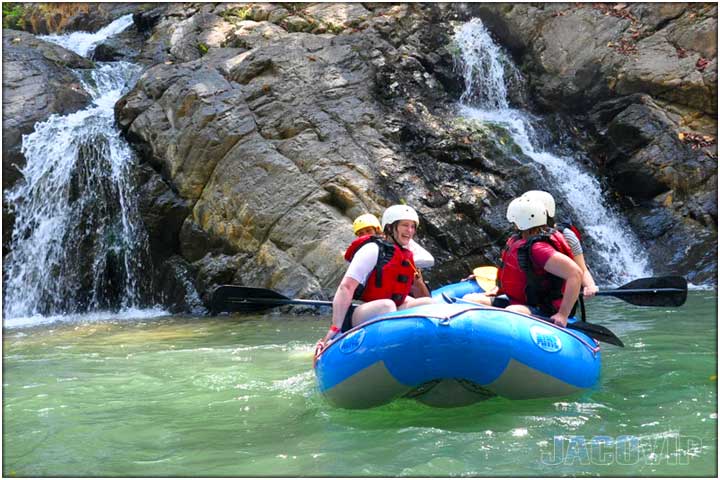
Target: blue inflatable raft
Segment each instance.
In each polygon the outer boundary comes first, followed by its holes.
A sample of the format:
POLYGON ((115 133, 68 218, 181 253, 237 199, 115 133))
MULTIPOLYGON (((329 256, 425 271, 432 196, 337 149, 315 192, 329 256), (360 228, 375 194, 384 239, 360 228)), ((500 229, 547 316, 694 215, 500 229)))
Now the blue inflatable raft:
MULTIPOLYGON (((525 399, 566 396, 594 386, 599 378, 601 363, 599 344, 581 332, 565 329, 537 318, 500 309, 463 303, 438 303, 383 315, 338 336, 316 358, 315 370, 320 392, 335 406, 353 409, 376 407, 400 397, 410 397, 430 406, 445 407, 464 406, 496 396, 512 399, 525 399)), ((445 287, 432 293, 435 298, 444 293, 451 297, 458 297, 480 289, 473 280, 445 287)))

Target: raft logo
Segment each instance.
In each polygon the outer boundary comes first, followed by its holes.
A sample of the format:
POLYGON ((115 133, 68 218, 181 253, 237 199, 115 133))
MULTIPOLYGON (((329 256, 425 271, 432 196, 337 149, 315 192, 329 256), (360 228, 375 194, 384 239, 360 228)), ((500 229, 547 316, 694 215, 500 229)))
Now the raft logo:
POLYGON ((530 329, 530 333, 534 343, 541 349, 551 353, 560 351, 562 348, 562 343, 559 337, 550 329, 540 326, 532 326, 530 329))
POLYGON ((549 465, 633 465, 642 463, 649 465, 688 465, 692 457, 698 456, 703 448, 701 438, 689 436, 670 435, 654 438, 626 435, 617 437, 605 436, 595 436, 588 438, 581 436, 554 436, 550 452, 543 452, 541 458, 542 463, 549 465))
POLYGON ((345 354, 351 353, 358 349, 362 343, 364 339, 365 333, 365 329, 361 329, 351 333, 342 340, 340 347, 340 351, 345 354))

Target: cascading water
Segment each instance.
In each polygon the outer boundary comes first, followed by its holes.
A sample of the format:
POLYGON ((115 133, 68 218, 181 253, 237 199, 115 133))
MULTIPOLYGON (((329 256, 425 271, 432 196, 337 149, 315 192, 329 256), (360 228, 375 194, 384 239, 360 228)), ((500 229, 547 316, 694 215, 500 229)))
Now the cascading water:
MULTIPOLYGON (((92 96, 92 104, 84 110, 63 116, 55 115, 35 126, 34 132, 23 137, 22 151, 27 161, 22 171, 23 180, 4 196, 16 217, 12 240, 11 253, 5 266, 4 299, 4 315, 8 319, 46 315, 52 316, 106 309, 140 308, 143 295, 149 287, 141 269, 149 264, 147 236, 140 218, 132 179, 133 153, 116 128, 113 109, 116 102, 132 85, 140 73, 140 67, 126 62, 101 63, 91 72, 79 73, 84 87, 92 96)), ((94 35, 83 32, 45 38, 85 56, 98 42, 127 28, 132 22, 132 16, 128 14, 94 35)))
POLYGON ((129 14, 119 18, 110 24, 94 33, 86 32, 81 31, 63 35, 52 35, 42 36, 41 38, 47 41, 57 44, 82 56, 87 56, 94 48, 98 44, 106 39, 122 32, 133 24, 133 16, 129 14))
POLYGON ((585 170, 577 160, 568 156, 558 156, 543 150, 539 147, 538 137, 532 125, 533 118, 529 113, 509 107, 507 86, 509 82, 521 76, 503 50, 493 41, 487 30, 479 19, 474 19, 456 29, 454 40, 460 51, 459 65, 464 75, 466 89, 460 100, 460 114, 467 119, 500 125, 508 131, 526 156, 544 166, 564 198, 556 198, 560 210, 571 209, 574 217, 582 220, 586 234, 595 240, 595 252, 605 261, 608 277, 599 280, 621 283, 630 279, 651 275, 648 262, 639 249, 640 244, 623 218, 609 206, 609 202, 604 198, 599 181, 585 170))

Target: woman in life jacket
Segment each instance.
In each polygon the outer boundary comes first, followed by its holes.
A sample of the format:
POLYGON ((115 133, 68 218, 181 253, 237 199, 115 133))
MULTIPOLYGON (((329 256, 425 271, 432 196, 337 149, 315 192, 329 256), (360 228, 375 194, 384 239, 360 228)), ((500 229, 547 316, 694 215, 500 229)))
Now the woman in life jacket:
MULTIPOLYGON (((382 225, 375 215, 371 214, 364 214, 357 217, 353 222, 353 232, 357 238, 370 235, 383 236, 382 225)), ((408 247, 413 253, 416 267, 421 268, 431 268, 434 264, 434 258, 431 253, 421 246, 412 238, 408 247)))
MULTIPOLYGON (((383 233, 381 224, 375 215, 369 214, 362 214, 353 221, 353 230, 356 238, 348 248, 344 255, 346 261, 350 262, 355 251, 366 242, 371 241, 376 241, 372 237, 386 238, 383 233)), ((427 297, 431 296, 430 290, 423 278, 421 268, 428 268, 434 266, 434 257, 425 249, 412 238, 408 248, 413 254, 415 266, 417 268, 415 281, 411 289, 410 295, 415 298, 427 297)))
POLYGON ((568 222, 555 223, 556 208, 556 204, 553 196, 548 192, 540 190, 532 190, 524 193, 521 197, 527 197, 534 201, 538 201, 546 207, 548 218, 548 228, 554 228, 562 234, 571 248, 574 260, 583 272, 582 293, 585 298, 593 297, 599 290, 589 269, 585 260, 583 247, 580 241, 580 234, 576 227, 568 222))
POLYGON ((414 261, 413 252, 408 248, 415 234, 419 219, 414 209, 405 205, 393 205, 385 210, 382 219, 382 229, 387 240, 372 235, 365 242, 358 242, 362 237, 354 241, 359 243, 354 251, 346 251, 346 258, 350 257, 350 264, 333 298, 333 310, 331 327, 321 344, 325 344, 339 333, 361 324, 373 317, 387 313, 433 302, 430 297, 414 298, 410 294, 417 270, 414 261), (365 302, 354 309, 350 306, 353 298, 359 298, 365 302))
MULTIPOLYGON (((551 235, 556 231, 562 234, 571 249, 573 259, 583 272, 583 278, 581 290, 584 297, 588 298, 594 296, 599 290, 585 260, 583 248, 580 241, 580 235, 576 227, 569 223, 555 223, 556 204, 553 196, 548 192, 540 190, 531 190, 522 194, 520 198, 527 198, 534 202, 538 202, 545 206, 548 220, 545 230, 551 235)), ((497 287, 487 292, 467 294, 462 298, 485 305, 504 308, 507 304, 506 298, 498 293, 497 287)), ((468 279, 475 277, 471 275, 468 279)))
POLYGON ((498 295, 506 295, 509 300, 508 310, 529 314, 548 316, 555 324, 565 327, 578 297, 582 279, 582 270, 573 260, 570 248, 561 235, 549 235, 545 230, 547 219, 547 211, 543 204, 519 196, 510 203, 507 210, 507 219, 516 226, 519 232, 510 237, 502 254, 501 265, 498 271, 498 288, 485 294, 468 294, 464 298, 488 304, 498 295))

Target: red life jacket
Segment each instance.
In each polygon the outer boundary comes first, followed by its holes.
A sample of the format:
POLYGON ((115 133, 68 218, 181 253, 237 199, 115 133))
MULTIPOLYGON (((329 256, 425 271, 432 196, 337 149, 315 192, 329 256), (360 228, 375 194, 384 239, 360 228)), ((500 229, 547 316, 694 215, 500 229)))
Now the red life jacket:
POLYGON ((543 233, 536 235, 524 240, 517 234, 509 238, 501 255, 501 266, 498 272, 499 293, 508 295, 512 302, 540 308, 544 314, 549 315, 556 313, 561 302, 565 284, 565 280, 544 270, 536 270, 532 262, 530 254, 533 243, 540 241, 550 244, 554 249, 572 259, 573 255, 570 247, 562 234, 554 230, 551 234, 543 233))
POLYGON ((361 247, 370 242, 376 243, 379 247, 378 260, 373 270, 369 276, 364 286, 359 286, 353 297, 366 302, 379 299, 392 299, 398 307, 402 304, 409 293, 414 282, 416 268, 414 264, 413 255, 411 251, 396 244, 383 240, 380 236, 368 235, 357 238, 353 241, 346 251, 344 257, 347 261, 351 261, 354 256, 361 247))

